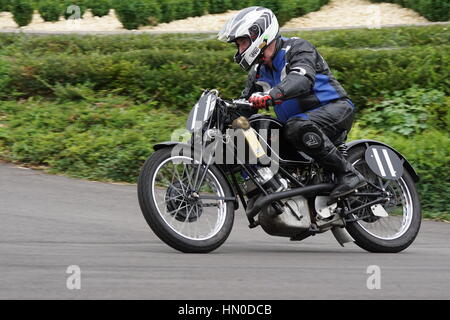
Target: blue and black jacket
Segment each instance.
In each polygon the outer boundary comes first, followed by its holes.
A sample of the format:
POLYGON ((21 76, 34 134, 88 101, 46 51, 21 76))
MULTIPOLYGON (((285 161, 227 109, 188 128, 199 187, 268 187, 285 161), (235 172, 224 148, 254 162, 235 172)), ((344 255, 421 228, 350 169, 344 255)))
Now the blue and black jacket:
POLYGON ((277 39, 275 55, 272 60, 273 69, 263 64, 257 64, 250 69, 246 87, 242 93, 242 97, 247 99, 255 92, 268 92, 274 101, 278 103, 275 107, 275 111, 279 120, 285 122, 290 118, 294 116, 300 116, 306 112, 320 107, 339 99, 348 99, 347 93, 332 74, 327 63, 312 44, 303 39, 297 38, 287 38, 281 37, 277 39))

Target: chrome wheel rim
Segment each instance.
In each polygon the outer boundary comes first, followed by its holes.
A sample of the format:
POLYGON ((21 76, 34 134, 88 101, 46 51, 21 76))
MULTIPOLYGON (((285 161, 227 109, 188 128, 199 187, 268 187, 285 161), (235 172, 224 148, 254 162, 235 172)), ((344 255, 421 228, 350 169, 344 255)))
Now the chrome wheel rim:
POLYGON ((225 222, 227 205, 224 200, 204 200, 198 199, 205 195, 210 196, 225 197, 223 189, 214 173, 209 168, 204 181, 196 194, 191 192, 196 179, 195 168, 198 168, 198 162, 195 162, 191 157, 181 156, 172 156, 161 163, 157 168, 152 178, 152 198, 159 215, 167 226, 181 237, 191 240, 200 241, 211 239, 219 233, 225 222), (168 211, 168 202, 174 201, 176 207, 170 207, 174 210, 168 211), (167 196, 169 188, 172 188, 169 193, 170 197, 167 196), (170 172, 170 176, 166 175, 170 172))

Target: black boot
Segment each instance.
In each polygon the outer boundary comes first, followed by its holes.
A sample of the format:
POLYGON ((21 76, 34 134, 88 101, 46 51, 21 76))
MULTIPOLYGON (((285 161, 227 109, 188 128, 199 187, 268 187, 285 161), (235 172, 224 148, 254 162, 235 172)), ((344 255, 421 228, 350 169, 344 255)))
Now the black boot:
POLYGON ((346 195, 352 193, 356 189, 365 186, 367 183, 366 179, 347 161, 337 149, 333 146, 331 152, 326 156, 320 159, 316 160, 323 168, 334 173, 336 177, 337 185, 335 189, 330 193, 330 198, 338 198, 346 195))

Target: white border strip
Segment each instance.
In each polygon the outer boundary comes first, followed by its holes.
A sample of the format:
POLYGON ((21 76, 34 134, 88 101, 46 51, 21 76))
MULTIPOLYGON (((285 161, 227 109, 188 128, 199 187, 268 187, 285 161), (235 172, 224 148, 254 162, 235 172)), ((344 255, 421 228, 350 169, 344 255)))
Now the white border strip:
POLYGON ((381 162, 377 149, 374 148, 372 149, 375 157, 375 159, 380 170, 382 176, 385 177, 386 175, 385 171, 381 162))
POLYGON ((385 158, 389 169, 392 176, 395 177, 396 177, 396 173, 394 169, 390 158, 388 154, 387 149, 382 149, 383 154, 385 158))

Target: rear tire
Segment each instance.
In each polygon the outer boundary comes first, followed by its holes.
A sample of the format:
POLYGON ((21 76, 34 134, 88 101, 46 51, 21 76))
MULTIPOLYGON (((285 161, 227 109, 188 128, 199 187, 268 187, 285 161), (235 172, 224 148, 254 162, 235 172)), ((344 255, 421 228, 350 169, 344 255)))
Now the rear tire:
MULTIPOLYGON (((383 218, 374 217, 367 219, 363 222, 359 221, 348 223, 346 229, 355 240, 355 243, 360 247, 370 252, 379 253, 397 253, 409 247, 415 239, 420 229, 421 223, 421 209, 419 195, 411 175, 405 167, 403 175, 398 181, 399 188, 402 192, 406 205, 402 205, 403 213, 402 228, 404 223, 407 225, 407 229, 400 232, 398 236, 393 236, 385 238, 369 231, 370 223, 387 223, 389 228, 389 221, 381 219, 388 219, 391 217, 383 218), (407 214, 405 218, 405 209, 407 214)), ((348 162, 355 164, 355 168, 368 179, 374 179, 375 175, 368 167, 365 163, 364 157, 366 149, 365 147, 357 147, 349 151, 348 162), (368 171, 364 170, 364 165, 368 171)), ((390 183, 398 183, 394 181, 390 183)), ((378 182, 381 179, 377 178, 378 182)))
MULTIPOLYGON (((141 170, 137 186, 138 192, 138 197, 141 210, 148 224, 155 234, 165 243, 175 249, 187 253, 205 253, 213 251, 223 244, 230 234, 233 225, 234 217, 234 201, 222 201, 225 208, 225 215, 223 223, 217 233, 210 238, 202 240, 195 240, 185 237, 171 228, 162 216, 158 207, 154 200, 153 191, 154 190, 153 183, 156 172, 162 163, 171 158, 173 148, 164 148, 154 152, 147 160, 141 170)), ((225 197, 231 197, 233 196, 226 178, 216 166, 210 164, 208 172, 218 183, 225 197)), ((185 224, 196 223, 195 219, 194 221, 184 222, 185 224)), ((204 217, 205 213, 204 214, 197 219, 204 217)))

